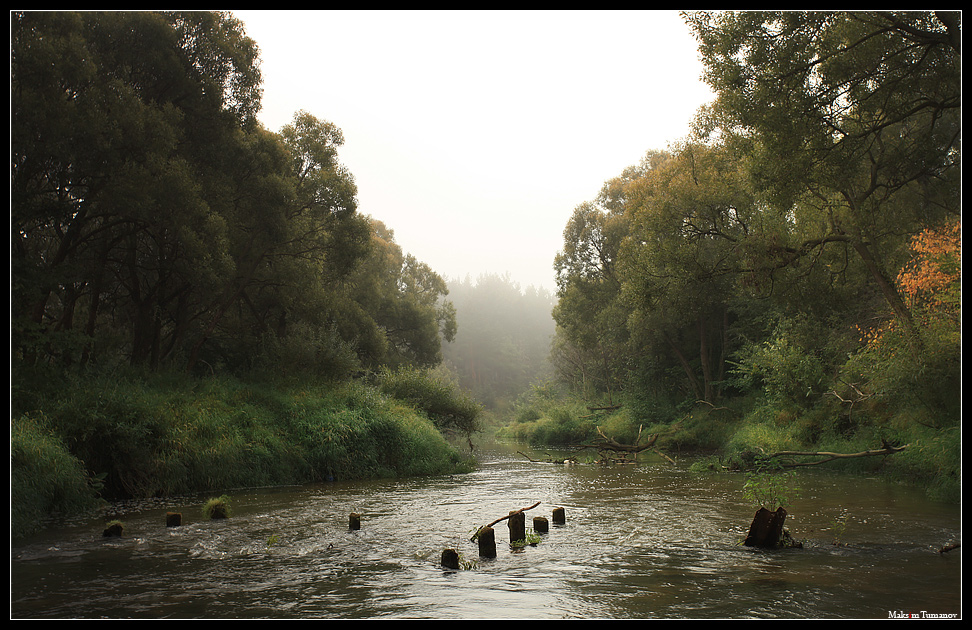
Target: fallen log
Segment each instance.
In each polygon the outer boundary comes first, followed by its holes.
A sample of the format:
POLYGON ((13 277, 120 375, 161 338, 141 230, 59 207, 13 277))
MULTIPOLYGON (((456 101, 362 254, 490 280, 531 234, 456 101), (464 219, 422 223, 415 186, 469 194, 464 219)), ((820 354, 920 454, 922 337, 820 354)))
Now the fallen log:
POLYGON ((541 502, 539 501, 531 506, 512 511, 506 516, 499 518, 488 524, 477 529, 475 533, 470 540, 475 542, 478 538, 481 531, 487 528, 492 528, 492 526, 509 518, 517 514, 530 510, 539 506, 541 502))
POLYGON ((782 467, 788 468, 809 466, 813 466, 825 463, 839 459, 845 459, 893 454, 906 449, 908 445, 897 447, 891 445, 886 442, 883 442, 882 448, 869 450, 856 453, 838 453, 823 451, 781 451, 765 457, 766 460, 779 457, 798 456, 823 457, 826 458, 812 462, 800 462, 780 463, 782 467))

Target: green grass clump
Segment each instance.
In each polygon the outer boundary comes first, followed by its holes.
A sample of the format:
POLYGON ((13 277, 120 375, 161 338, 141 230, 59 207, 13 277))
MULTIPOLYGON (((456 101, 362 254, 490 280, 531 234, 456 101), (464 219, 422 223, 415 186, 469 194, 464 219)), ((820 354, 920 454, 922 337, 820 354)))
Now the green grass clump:
POLYGON ((205 503, 202 510, 204 518, 208 520, 229 518, 231 515, 230 498, 226 495, 221 495, 220 497, 212 498, 205 503))

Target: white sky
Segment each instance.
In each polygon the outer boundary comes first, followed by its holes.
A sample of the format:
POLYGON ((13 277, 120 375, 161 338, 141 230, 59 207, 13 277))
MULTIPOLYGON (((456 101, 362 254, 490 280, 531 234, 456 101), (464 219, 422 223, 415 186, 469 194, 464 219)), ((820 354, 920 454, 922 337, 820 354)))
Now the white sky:
POLYGON ((664 148, 687 135, 693 115, 713 96, 701 78, 695 39, 675 11, 234 11, 260 49, 264 89, 261 122, 277 132, 301 109, 340 127, 346 139, 338 157, 356 179, 360 211, 381 220, 394 231, 396 243, 447 279, 506 273, 524 289, 531 285, 555 291, 553 258, 563 245, 562 232, 575 207, 596 197, 603 183, 639 161, 648 150, 664 148))

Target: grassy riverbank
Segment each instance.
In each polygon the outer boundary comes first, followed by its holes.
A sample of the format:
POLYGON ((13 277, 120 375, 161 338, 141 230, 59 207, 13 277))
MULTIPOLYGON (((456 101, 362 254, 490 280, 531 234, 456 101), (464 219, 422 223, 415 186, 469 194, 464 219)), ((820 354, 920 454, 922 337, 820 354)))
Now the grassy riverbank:
MULTIPOLYGON (((468 470, 470 463, 443 437, 436 409, 426 410, 414 391, 408 402, 384 392, 401 387, 402 375, 387 378, 388 387, 360 382, 333 384, 246 382, 231 377, 203 379, 174 375, 141 376, 129 373, 94 376, 20 375, 13 383, 11 432, 11 523, 14 533, 31 531, 33 523, 52 514, 69 513, 96 506, 99 499, 162 496, 245 487, 293 484, 320 481, 443 474, 468 470)), ((444 393, 431 380, 425 378, 425 392, 444 393)), ((466 413, 471 409, 468 400, 455 401, 466 413)))
MULTIPOLYGON (((957 503, 961 496, 961 427, 957 424, 941 426, 920 409, 862 405, 851 414, 826 400, 810 408, 784 407, 761 398, 742 397, 724 402, 718 407, 699 403, 687 410, 671 410, 671 422, 652 418, 659 413, 626 404, 613 411, 591 411, 583 401, 569 397, 555 397, 536 392, 517 401, 510 422, 497 430, 497 436, 530 444, 534 447, 588 444, 601 441, 596 428, 619 443, 630 444, 657 432, 657 445, 663 453, 676 458, 679 453, 709 453, 713 469, 745 468, 758 456, 783 451, 822 451, 851 454, 881 448, 883 443, 908 447, 892 455, 840 459, 821 464, 828 469, 877 476, 923 487, 933 499, 957 503)), ((799 457, 798 461, 815 461, 823 458, 799 457)), ((658 457, 649 451, 640 457, 658 457)))

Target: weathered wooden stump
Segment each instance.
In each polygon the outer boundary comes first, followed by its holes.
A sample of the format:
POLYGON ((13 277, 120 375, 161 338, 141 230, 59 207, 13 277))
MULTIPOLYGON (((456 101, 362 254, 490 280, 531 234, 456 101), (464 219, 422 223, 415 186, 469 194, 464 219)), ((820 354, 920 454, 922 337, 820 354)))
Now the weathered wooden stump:
POLYGON ((360 530, 360 514, 356 513, 351 513, 349 516, 349 530, 360 530))
POLYGON ((481 557, 492 558, 496 558, 496 552, 495 533, 492 527, 482 527, 478 535, 479 552, 481 557))
POLYGON ((106 527, 103 532, 103 537, 118 537, 122 536, 124 528, 123 524, 119 522, 111 522, 106 527))
POLYGON ((565 509, 562 507, 554 508, 552 515, 553 523, 556 524, 565 524, 565 509))
POLYGON ((513 543, 518 541, 522 541, 526 539, 525 522, 525 514, 521 511, 510 512, 508 523, 510 534, 510 542, 513 543))
POLYGON ((443 550, 440 562, 443 567, 451 569, 458 569, 460 568, 458 551, 450 548, 443 550))
POLYGON ((182 514, 174 512, 166 512, 166 527, 176 527, 181 526, 182 522, 182 514))
POLYGON ((538 516, 533 518, 533 528, 536 533, 547 533, 549 530, 549 525, 547 517, 538 516))
POLYGON ((779 507, 774 513, 764 507, 762 507, 756 512, 748 534, 744 542, 745 546, 765 548, 777 548, 782 546, 783 536, 783 525, 787 515, 785 508, 779 507))

